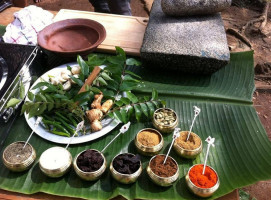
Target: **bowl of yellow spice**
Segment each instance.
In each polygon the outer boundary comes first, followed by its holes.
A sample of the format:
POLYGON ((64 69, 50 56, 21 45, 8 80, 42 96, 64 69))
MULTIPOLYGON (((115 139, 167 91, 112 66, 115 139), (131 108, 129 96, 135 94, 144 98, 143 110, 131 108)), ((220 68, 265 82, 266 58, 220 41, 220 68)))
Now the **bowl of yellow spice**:
POLYGON ((146 128, 139 131, 135 138, 135 145, 139 153, 146 156, 152 156, 158 154, 159 152, 163 147, 164 141, 162 136, 160 132, 154 129, 150 128, 146 128))
POLYGON ((202 141, 200 137, 196 134, 192 132, 190 134, 189 138, 187 138, 189 133, 189 131, 182 131, 181 130, 180 135, 175 141, 173 146, 176 152, 182 157, 190 159, 194 159, 197 155, 201 153, 202 149, 202 141))

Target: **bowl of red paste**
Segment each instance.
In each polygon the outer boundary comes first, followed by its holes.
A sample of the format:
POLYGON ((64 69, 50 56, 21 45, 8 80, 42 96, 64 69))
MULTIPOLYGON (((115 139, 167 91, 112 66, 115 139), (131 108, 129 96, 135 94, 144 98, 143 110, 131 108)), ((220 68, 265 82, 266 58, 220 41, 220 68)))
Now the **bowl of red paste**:
POLYGON ((204 174, 203 173, 203 169, 204 165, 202 164, 196 164, 191 167, 188 172, 185 178, 186 180, 187 185, 191 192, 198 196, 203 197, 208 197, 212 196, 217 189, 218 189, 220 184, 218 175, 216 171, 214 169, 207 165, 206 166, 204 174))

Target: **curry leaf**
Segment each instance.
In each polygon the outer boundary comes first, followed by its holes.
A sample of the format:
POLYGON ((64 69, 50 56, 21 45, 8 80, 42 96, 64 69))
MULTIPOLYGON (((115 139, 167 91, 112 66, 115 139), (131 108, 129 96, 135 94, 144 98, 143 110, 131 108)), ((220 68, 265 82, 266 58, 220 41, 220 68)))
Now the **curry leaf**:
POLYGON ((57 91, 57 88, 53 85, 51 83, 45 82, 40 82, 38 83, 31 89, 34 90, 38 88, 42 88, 41 87, 45 86, 51 90, 53 91, 57 91))
POLYGON ((120 101, 121 101, 126 105, 128 105, 130 102, 129 98, 123 97, 121 97, 120 101))
POLYGON ((118 110, 113 113, 114 114, 114 118, 121 122, 124 120, 122 120, 122 116, 120 112, 120 110, 119 112, 118 110))
POLYGON ((77 59, 77 61, 81 69, 80 74, 81 74, 85 77, 87 77, 89 74, 89 67, 85 61, 83 60, 81 56, 78 56, 77 59))
POLYGON ((75 83, 81 87, 84 85, 83 81, 79 79, 74 77, 75 76, 70 76, 69 74, 69 76, 75 83))
POLYGON ((145 103, 140 103, 141 109, 147 118, 148 116, 149 118, 148 108, 145 103))
POLYGON ((136 103, 138 102, 138 98, 132 93, 129 91, 126 92, 127 96, 127 97, 131 102, 136 103))
POLYGON ((127 91, 135 89, 138 85, 138 83, 130 81, 123 81, 120 87, 120 91, 127 91))
POLYGON ((136 119, 139 123, 140 120, 142 115, 141 109, 140 111, 140 106, 138 105, 134 105, 134 107, 136 119))
POLYGON ((108 85, 106 81, 101 77, 97 77, 99 78, 97 79, 101 85, 108 85))
POLYGON ((147 104, 150 114, 151 118, 153 116, 155 109, 153 103, 149 102, 145 103, 147 104))
POLYGON ((15 106, 20 102, 21 102, 21 100, 16 98, 11 98, 8 102, 6 106, 6 108, 10 107, 14 107, 15 106))
POLYGON ((28 94, 28 99, 31 101, 33 101, 35 96, 32 92, 29 91, 28 94))
POLYGON ((124 78, 125 81, 140 82, 139 80, 133 78, 129 75, 125 75, 124 78))
POLYGON ((125 70, 125 74, 128 74, 135 77, 139 79, 140 79, 142 78, 138 75, 128 70, 125 70))
POLYGON ((126 65, 140 66, 142 63, 139 61, 133 58, 130 58, 126 60, 126 65))
POLYGON ((103 79, 109 81, 107 80, 112 80, 112 79, 106 72, 102 72, 101 75, 103 79))

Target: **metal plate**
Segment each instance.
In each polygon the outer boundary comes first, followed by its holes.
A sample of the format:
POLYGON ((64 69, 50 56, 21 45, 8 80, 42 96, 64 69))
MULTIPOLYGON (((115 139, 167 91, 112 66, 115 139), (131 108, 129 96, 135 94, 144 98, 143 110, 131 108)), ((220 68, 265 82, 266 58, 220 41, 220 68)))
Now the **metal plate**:
MULTIPOLYGON (((107 134, 116 127, 119 123, 117 120, 114 120, 110 118, 106 118, 102 120, 103 129, 97 132, 92 133, 88 132, 87 133, 86 135, 81 135, 72 139, 71 144, 77 144, 86 142, 94 140, 103 136, 107 134)), ((46 140, 57 143, 62 144, 66 144, 70 142, 70 138, 61 136, 55 135, 47 131, 42 124, 41 124, 35 128, 34 124, 37 118, 33 117, 29 119, 27 114, 25 112, 25 118, 28 124, 35 133, 46 140)), ((66 69, 67 65, 71 66, 72 67, 77 65, 79 65, 75 62, 72 63, 64 64, 49 71, 44 74, 31 86, 30 90, 39 82, 40 82, 41 78, 44 80, 49 81, 49 79, 48 75, 50 75, 54 76, 59 75, 62 70, 66 69)), ((26 97, 26 101, 29 101, 28 97, 27 99, 26 97)))

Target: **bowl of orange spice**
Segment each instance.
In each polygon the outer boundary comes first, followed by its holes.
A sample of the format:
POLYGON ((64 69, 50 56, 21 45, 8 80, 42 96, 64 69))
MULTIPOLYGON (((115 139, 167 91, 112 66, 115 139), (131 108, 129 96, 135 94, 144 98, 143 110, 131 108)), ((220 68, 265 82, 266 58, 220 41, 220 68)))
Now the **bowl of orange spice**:
POLYGON ((187 185, 191 192, 198 196, 203 197, 208 197, 212 196, 217 189, 218 189, 220 184, 218 175, 216 171, 214 169, 207 165, 206 166, 204 174, 203 173, 203 169, 204 165, 202 164, 196 164, 198 165, 193 165, 189 170, 185 178, 187 185))

